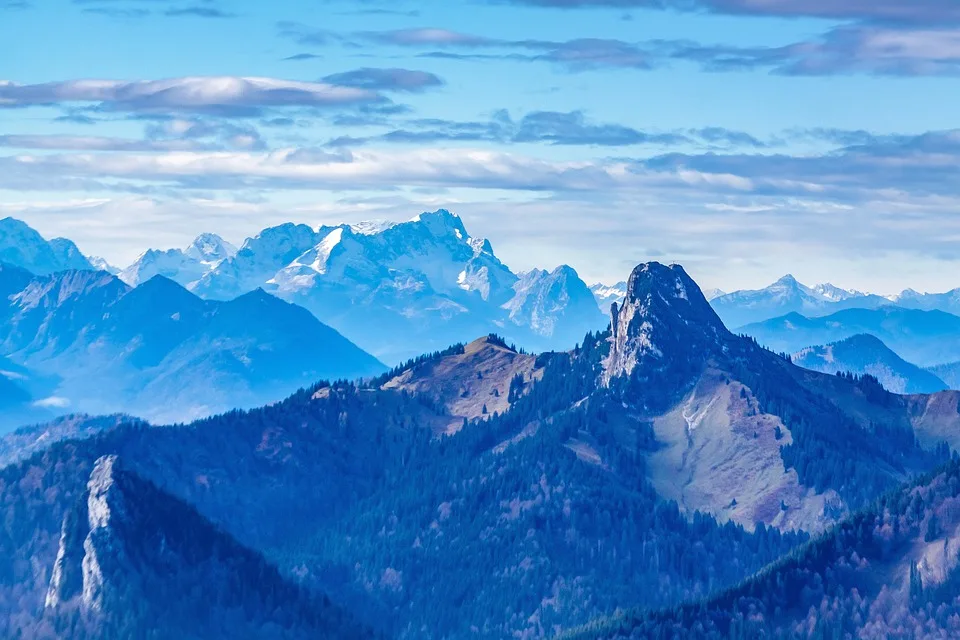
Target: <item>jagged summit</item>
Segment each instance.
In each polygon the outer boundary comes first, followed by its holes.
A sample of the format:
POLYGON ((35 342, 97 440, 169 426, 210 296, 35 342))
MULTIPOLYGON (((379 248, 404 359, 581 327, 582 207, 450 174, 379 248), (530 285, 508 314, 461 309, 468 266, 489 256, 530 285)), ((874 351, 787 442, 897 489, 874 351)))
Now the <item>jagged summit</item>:
POLYGON ((203 233, 196 238, 182 253, 189 258, 202 262, 214 262, 226 259, 236 255, 238 250, 235 246, 225 240, 217 234, 209 233, 203 233))
POLYGON ((679 265, 666 266, 656 261, 635 267, 627 284, 626 296, 622 305, 612 304, 611 339, 611 350, 604 367, 604 379, 606 383, 619 376, 630 376, 639 368, 648 373, 684 368, 692 360, 702 361, 711 353, 720 348, 724 339, 730 335, 696 284, 679 265))

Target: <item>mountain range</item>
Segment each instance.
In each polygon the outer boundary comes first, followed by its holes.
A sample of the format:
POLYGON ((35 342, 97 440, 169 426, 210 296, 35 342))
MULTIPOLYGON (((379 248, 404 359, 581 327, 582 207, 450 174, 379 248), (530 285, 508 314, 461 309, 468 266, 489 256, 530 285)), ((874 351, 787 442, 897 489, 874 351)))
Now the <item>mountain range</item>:
POLYGON ((927 367, 960 361, 960 317, 938 310, 926 311, 890 306, 875 309, 847 309, 827 316, 809 317, 794 313, 762 322, 741 327, 737 331, 754 337, 763 345, 775 351, 793 353, 812 345, 822 345, 840 341, 861 334, 869 334, 879 339, 903 359, 922 367, 927 367))
POLYGON ((267 229, 245 241, 238 251, 211 233, 200 237, 187 250, 147 251, 119 277, 133 286, 158 273, 171 278, 205 299, 227 300, 260 288, 311 311, 314 315, 384 361, 396 362, 494 331, 531 350, 571 348, 585 332, 601 328, 605 322, 588 289, 572 268, 563 266, 549 273, 538 270, 517 275, 497 258, 489 241, 471 237, 459 217, 445 210, 422 214, 407 222, 313 227, 289 223, 267 229))
MULTIPOLYGON (((330 598, 332 611, 393 638, 548 637, 624 607, 670 610, 684 602, 701 601, 765 575, 763 568, 797 551, 811 536, 836 526, 903 482, 937 468, 960 446, 960 393, 895 396, 870 375, 814 373, 728 330, 683 268, 650 263, 635 268, 604 332, 586 333, 573 350, 535 355, 520 352, 498 335, 453 345, 361 382, 316 383, 275 404, 169 428, 113 420, 92 427, 97 437, 56 441, 43 448, 27 433, 32 451, 0 472, 0 620, 36 636, 52 624, 46 601, 69 567, 86 566, 87 546, 118 570, 103 574, 115 594, 131 593, 131 599, 102 599, 101 620, 119 620, 128 636, 147 635, 160 607, 176 612, 174 629, 230 624, 244 638, 251 620, 265 625, 273 593, 288 593, 287 586, 258 587, 250 572, 230 567, 249 566, 305 590, 304 598, 330 598), (144 494, 130 510, 131 528, 117 530, 116 544, 99 544, 100 528, 88 518, 115 461, 120 462, 119 505, 144 494), (172 596, 183 584, 207 607, 200 613, 172 596), (249 594, 243 617, 231 616, 235 593, 249 594), (207 520, 226 537, 210 547, 191 543, 212 537, 207 520), (248 557, 242 548, 263 553, 264 565, 231 559, 248 557), (169 539, 169 552, 139 541, 169 539), (136 586, 156 581, 165 567, 156 594, 136 586), (182 522, 185 532, 163 530, 170 520, 182 522), (216 578, 197 582, 195 565, 216 578)), ((928 526, 917 507, 895 535, 908 540, 917 526, 928 526)), ((297 602, 282 619, 299 628, 297 602)))
MULTIPOLYGON (((568 349, 586 332, 603 328, 611 302, 623 302, 626 283, 585 285, 574 270, 564 265, 551 272, 536 269, 528 273, 514 273, 496 257, 488 241, 471 237, 458 216, 443 209, 400 223, 379 222, 318 227, 289 223, 266 229, 236 248, 215 234, 201 234, 185 249, 150 249, 124 270, 116 269, 99 258, 85 258, 68 239, 45 240, 26 225, 10 218, 0 221, 0 250, 8 263, 42 275, 65 269, 101 269, 116 275, 126 284, 137 286, 160 274, 205 299, 226 301, 260 288, 311 311, 315 316, 385 362, 394 363, 493 331, 529 351, 568 349)), ((887 298, 826 284, 807 287, 788 275, 765 289, 729 293, 710 289, 705 296, 728 327, 742 327, 795 313, 808 317, 823 317, 847 309, 878 309, 886 306, 929 311, 960 312, 960 289, 942 294, 921 294, 909 289, 887 298)))
POLYGON ((768 287, 757 290, 744 290, 707 297, 727 326, 734 327, 760 322, 792 313, 813 317, 830 315, 839 311, 853 308, 874 309, 885 306, 895 306, 907 309, 941 311, 960 316, 960 288, 944 293, 920 293, 909 288, 897 294, 885 296, 844 289, 828 283, 811 287, 801 284, 791 275, 787 275, 768 287))
POLYGON ((792 275, 787 275, 768 287, 758 290, 745 290, 719 296, 710 302, 727 327, 736 327, 766 320, 791 313, 797 313, 810 316, 823 316, 843 309, 854 308, 870 309, 892 304, 891 300, 880 296, 845 290, 830 284, 824 284, 808 287, 800 283, 792 275))
MULTIPOLYGON (((204 301, 172 281, 158 275, 134 289, 104 271, 63 271, 40 277, 7 265, 0 267, 0 355, 19 368, 2 376, 7 386, 16 385, 26 396, 19 399, 31 407, 97 413, 129 413, 160 422, 188 420, 239 407, 248 407, 279 399, 319 378, 351 378, 379 373, 384 366, 306 311, 258 290, 226 302, 204 301)), ((2 421, 6 428, 23 424, 23 416, 5 414, 2 421)))

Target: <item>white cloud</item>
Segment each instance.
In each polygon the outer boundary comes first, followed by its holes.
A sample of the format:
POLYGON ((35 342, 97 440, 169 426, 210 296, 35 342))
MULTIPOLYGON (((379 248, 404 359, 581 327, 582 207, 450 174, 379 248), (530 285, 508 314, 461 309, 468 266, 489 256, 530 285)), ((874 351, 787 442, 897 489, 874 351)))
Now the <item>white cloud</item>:
POLYGON ((38 84, 22 84, 0 80, 0 107, 17 107, 74 103, 92 103, 107 109, 136 112, 191 112, 252 115, 267 107, 321 107, 357 105, 386 101, 378 92, 361 88, 337 86, 327 83, 305 82, 259 77, 220 76, 216 77, 185 77, 160 80, 143 80, 130 82, 114 80, 84 79, 38 84))
POLYGON ((53 396, 34 402, 34 406, 42 408, 48 408, 61 409, 69 407, 71 403, 69 399, 55 396, 53 396))

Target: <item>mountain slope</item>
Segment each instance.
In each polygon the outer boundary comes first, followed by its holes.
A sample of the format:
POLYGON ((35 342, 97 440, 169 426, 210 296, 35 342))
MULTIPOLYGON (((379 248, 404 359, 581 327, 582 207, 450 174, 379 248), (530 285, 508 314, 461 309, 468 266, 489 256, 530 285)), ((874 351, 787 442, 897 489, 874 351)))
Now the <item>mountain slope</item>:
POLYGON ((450 423, 444 428, 443 433, 454 433, 462 426, 464 420, 487 419, 495 414, 507 412, 517 399, 516 384, 533 384, 543 374, 542 365, 538 368, 536 356, 519 353, 493 335, 403 368, 380 385, 382 389, 404 391, 429 397, 441 406, 451 417, 450 423))
MULTIPOLYGON (((133 413, 159 422, 187 420, 238 407, 248 407, 274 400, 319 379, 361 377, 383 371, 381 364, 304 310, 258 291, 229 302, 204 301, 160 275, 133 289, 106 272, 70 271, 32 279, 0 309, 0 353, 38 373, 60 379, 51 394, 72 410, 93 413, 133 413)), ((10 279, 22 283, 18 273, 10 279)))
POLYGON ((873 335, 904 359, 922 367, 927 367, 960 360, 960 318, 941 311, 923 311, 890 306, 875 309, 849 309, 823 317, 809 318, 795 313, 763 322, 742 327, 736 331, 755 337, 762 344, 776 351, 794 353, 808 346, 837 342, 859 334, 873 335))
POLYGON ((0 261, 24 269, 33 273, 44 275, 59 271, 74 269, 91 269, 91 265, 71 241, 60 238, 49 241, 45 240, 40 234, 21 221, 9 217, 0 220, 0 261))
POLYGON ((822 538, 805 545, 734 588, 699 602, 660 611, 634 610, 596 622, 562 637, 572 640, 588 640, 606 638, 657 638, 695 635, 700 638, 761 637, 956 637, 959 609, 955 594, 960 578, 957 559, 960 546, 960 520, 956 494, 960 485, 960 463, 954 461, 946 468, 881 499, 875 506, 843 523, 822 538))
MULTIPOLYGON (((224 638, 249 637, 290 638, 359 638, 366 634, 334 606, 287 582, 255 552, 247 549, 200 516, 192 508, 124 469, 115 455, 98 458, 90 474, 85 495, 64 517, 56 560, 44 602, 44 615, 55 627, 68 629, 71 638, 134 637, 224 638)), ((19 627, 20 634, 42 633, 39 625, 19 627)))
POLYGON ((822 284, 812 288, 802 285, 792 275, 787 275, 768 287, 758 290, 738 291, 711 299, 711 304, 727 326, 734 327, 759 322, 793 313, 815 316, 826 315, 846 308, 875 308, 890 304, 889 300, 879 296, 844 290, 829 284, 822 284))
POLYGON ((880 340, 870 334, 859 334, 845 340, 822 346, 806 348, 792 356, 793 362, 802 367, 824 373, 834 373, 840 371, 861 375, 868 374, 876 378, 889 391, 900 394, 933 393, 947 389, 948 385, 934 374, 903 360, 880 340))

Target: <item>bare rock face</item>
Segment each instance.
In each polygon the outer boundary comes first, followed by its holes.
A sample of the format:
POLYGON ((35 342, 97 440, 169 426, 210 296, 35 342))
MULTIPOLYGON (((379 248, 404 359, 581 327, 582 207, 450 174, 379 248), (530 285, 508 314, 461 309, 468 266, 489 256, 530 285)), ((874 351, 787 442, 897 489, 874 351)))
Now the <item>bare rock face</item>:
POLYGON ((116 489, 117 456, 104 456, 97 461, 88 482, 87 500, 68 512, 64 519, 58 552, 45 602, 47 608, 77 605, 86 612, 96 612, 102 610, 105 585, 102 563, 115 561, 122 548, 114 540, 115 534, 111 527, 124 512, 123 497, 116 489))
POLYGON ((686 384, 698 375, 708 358, 723 351, 726 342, 732 337, 713 311, 697 285, 678 264, 667 266, 654 262, 636 266, 628 281, 626 297, 622 305, 612 304, 611 347, 603 369, 603 383, 609 386, 613 380, 622 377, 652 382, 686 384))
POLYGON ((116 483, 115 474, 117 463, 117 456, 105 456, 98 460, 91 474, 88 484, 88 498, 87 503, 89 531, 84 543, 85 554, 82 563, 83 586, 81 603, 83 608, 90 611, 98 611, 103 607, 104 589, 103 561, 115 561, 117 554, 121 553, 120 545, 114 542, 113 521, 123 517, 124 508, 122 495, 114 489, 116 483))
POLYGON ((83 592, 83 577, 81 567, 84 554, 84 540, 88 532, 86 502, 79 504, 77 508, 69 511, 64 518, 58 551, 45 601, 46 608, 56 608, 72 602, 83 592))

